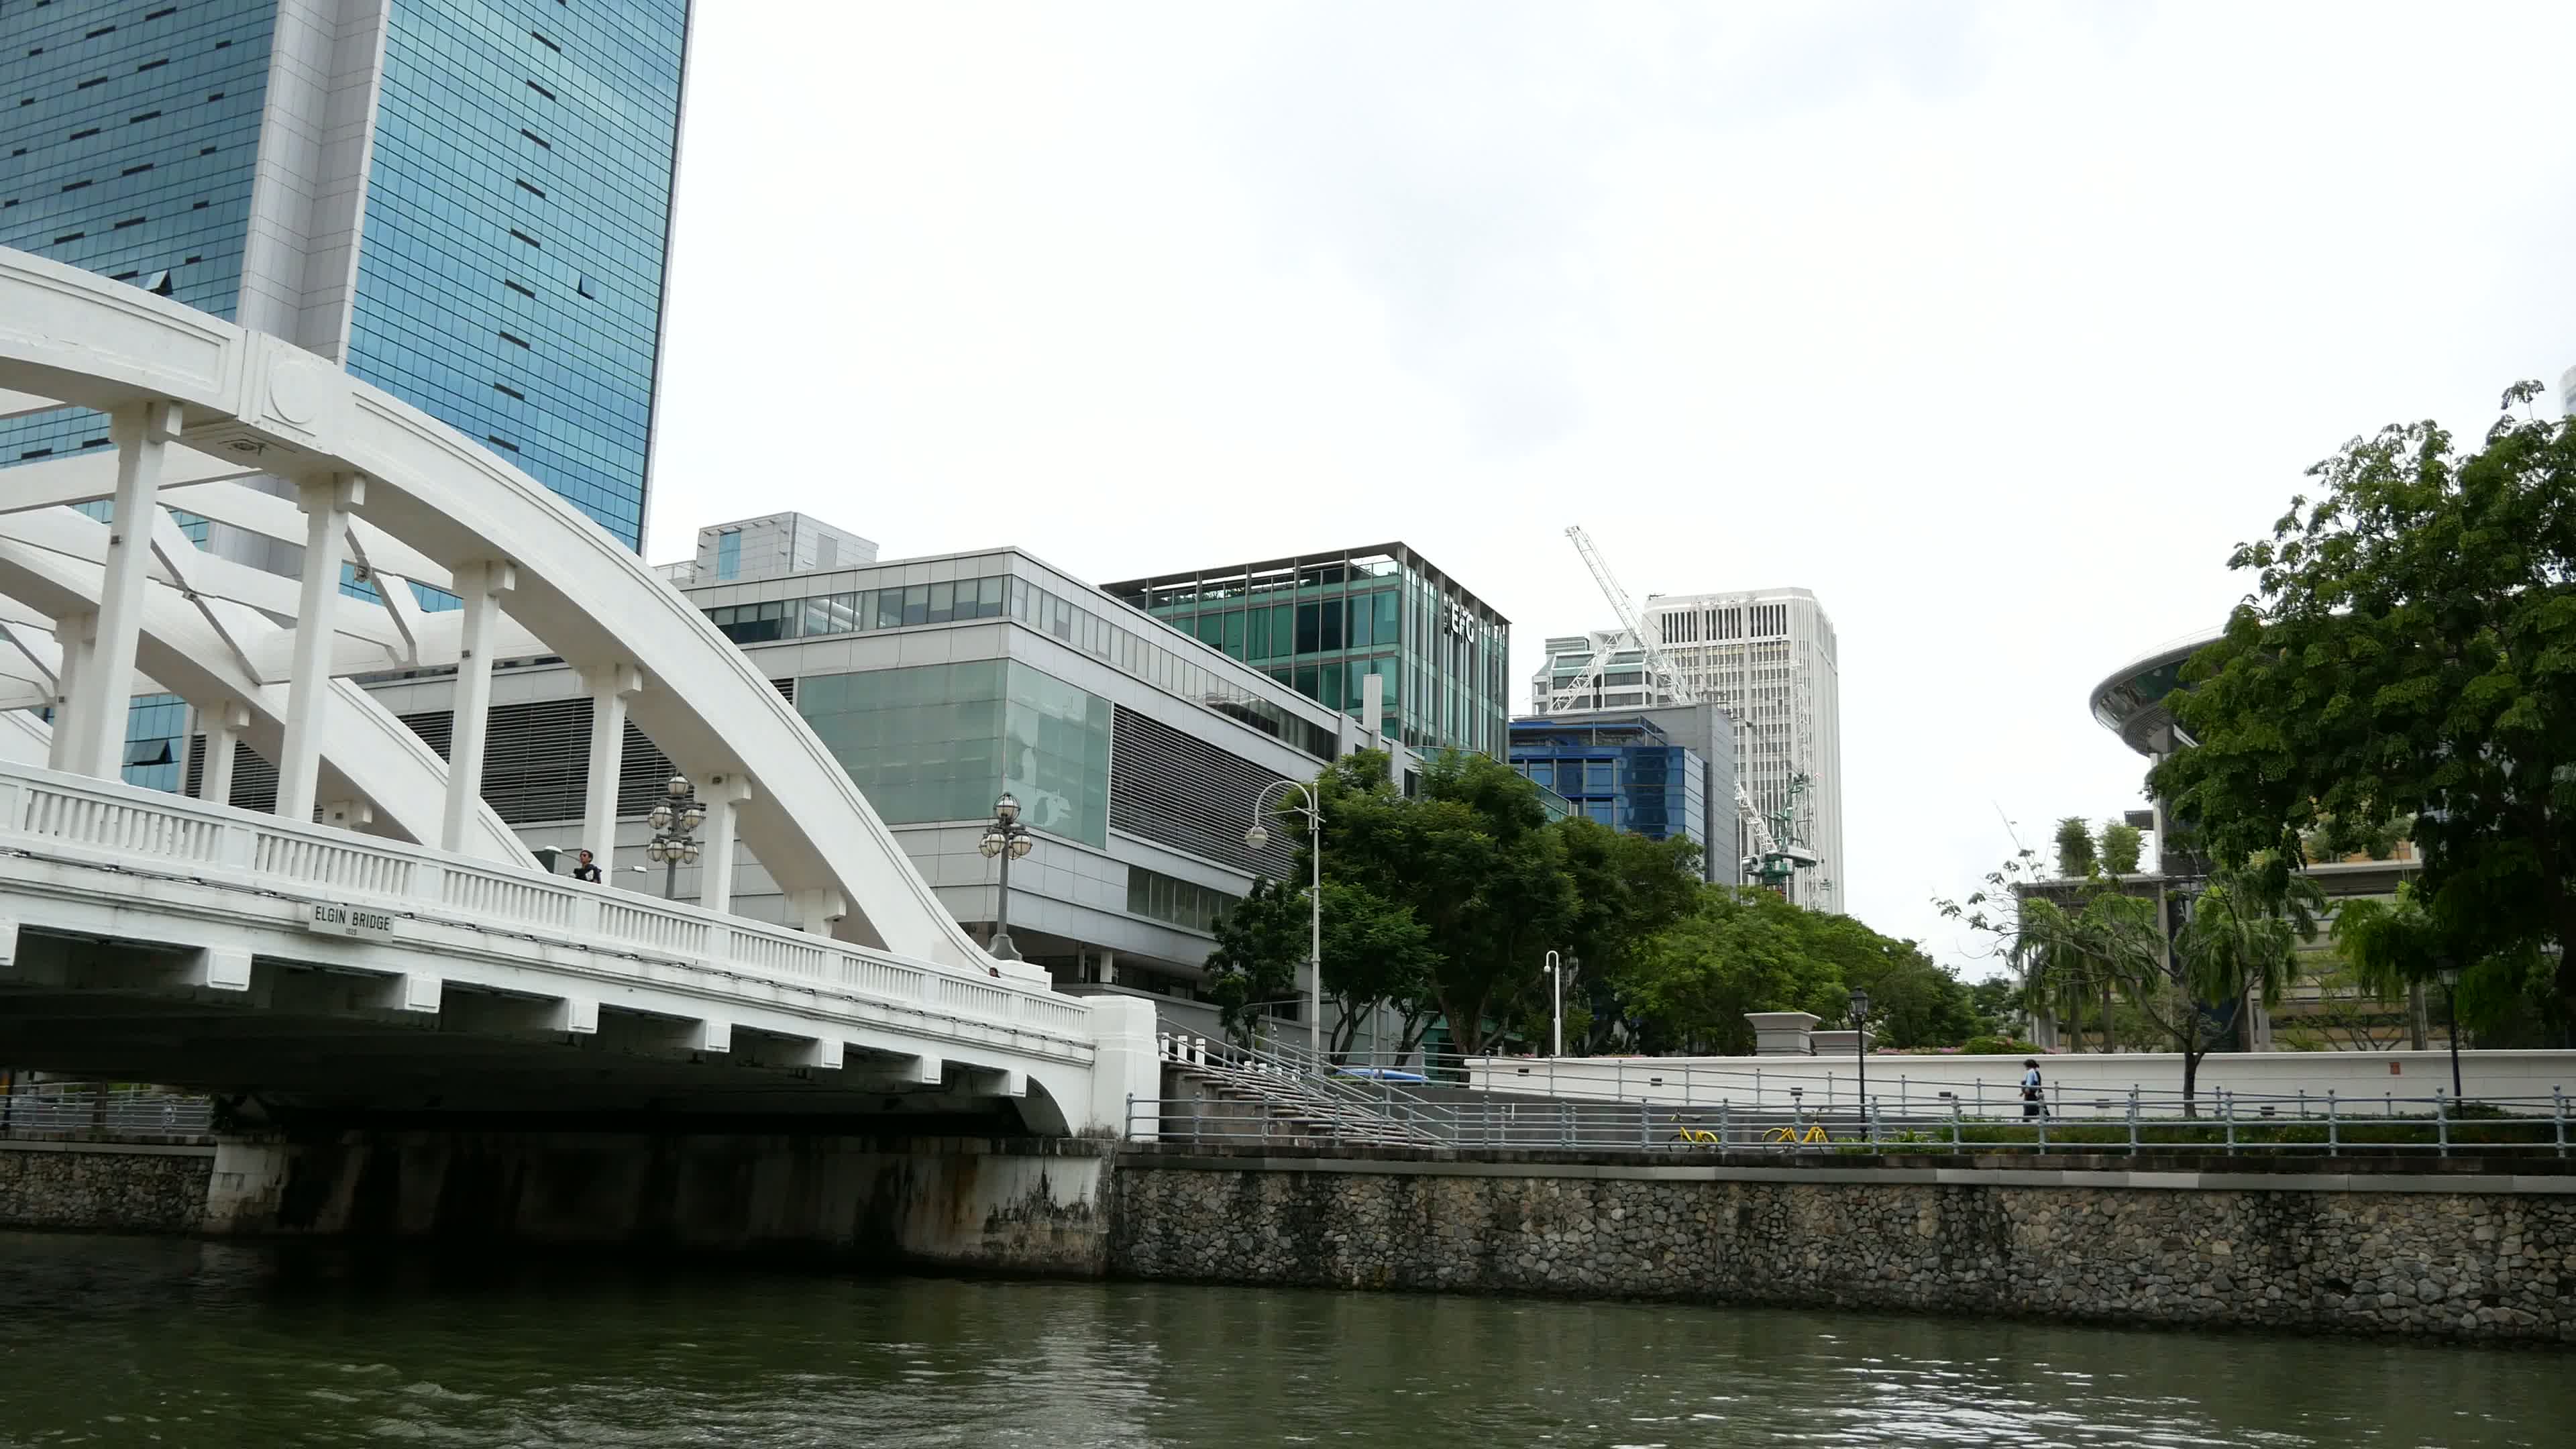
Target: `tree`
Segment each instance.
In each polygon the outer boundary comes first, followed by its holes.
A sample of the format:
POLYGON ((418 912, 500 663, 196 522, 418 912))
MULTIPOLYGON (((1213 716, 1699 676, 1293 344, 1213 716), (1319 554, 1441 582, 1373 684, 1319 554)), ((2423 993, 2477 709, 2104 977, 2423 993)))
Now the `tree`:
POLYGON ((1213 928, 1217 943, 1205 962, 1207 998, 1219 1006, 1221 1027, 1237 1044, 1249 1045, 1257 1006, 1286 999, 1296 986, 1297 969, 1310 949, 1312 924, 1304 890, 1281 882, 1258 878, 1245 898, 1220 916, 1213 928))
POLYGON ((2101 827, 2097 842, 2102 873, 2115 878, 2134 875, 2139 873, 2142 855, 2142 833, 2137 827, 2118 820, 2106 820, 2101 827))
POLYGON ((2058 874, 2061 878, 2080 879, 2095 875, 2097 868, 2097 850, 2091 828, 2082 817, 2070 816, 2061 820, 2056 828, 2055 841, 2058 874))
POLYGON ((1379 1008, 1394 1010, 1399 1019, 1395 1052, 1399 1057, 1417 1048, 1436 1011, 1431 981, 1436 958, 1427 929, 1407 911, 1364 887, 1328 878, 1323 887, 1323 991, 1341 1013, 1327 1044, 1333 1061, 1346 1060, 1360 1029, 1374 1019, 1379 1008))
POLYGON ((1694 911, 1646 944, 1623 981, 1623 997, 1641 1024, 1643 1048, 1653 1053, 1749 1054, 1755 1043, 1745 1012, 1799 1009, 1833 1021, 1847 1012, 1847 989, 1832 963, 1810 947, 1798 917, 1804 913, 1774 893, 1760 888, 1713 886, 1701 893, 1694 911))
POLYGON ((2266 540, 2239 545, 2229 565, 2255 574, 2256 591, 2232 613, 2223 638, 2190 660, 2172 706, 2187 740, 2152 772, 2151 783, 2218 862, 2257 872, 2274 888, 2311 857, 2359 850, 2392 819, 2404 820, 2424 859, 2419 905, 2442 954, 2457 961, 2531 961, 2542 946, 2559 947, 2547 994, 2555 1011, 2576 1002, 2576 423, 2511 415, 2541 393, 2536 382, 2506 392, 2506 413, 2465 458, 2432 422, 2390 427, 2314 466, 2322 496, 2296 498, 2266 540))
POLYGON ((1580 905, 1565 860, 1565 837, 1551 827, 1532 782, 1490 757, 1458 751, 1428 760, 1416 796, 1399 795, 1387 784, 1385 755, 1365 750, 1328 767, 1318 784, 1325 815, 1326 879, 1365 885, 1391 906, 1400 907, 1425 929, 1430 949, 1429 989, 1459 1053, 1484 1054, 1509 1016, 1535 1001, 1545 950, 1566 945, 1580 905))
MULTIPOLYGON (((1578 1055, 1610 1049, 1629 1028, 1618 984, 1632 973, 1647 945, 1696 909, 1704 886, 1699 869, 1700 846, 1684 837, 1658 842, 1634 833, 1621 833, 1585 817, 1570 817, 1556 824, 1577 905, 1561 954, 1569 963, 1566 993, 1568 1038, 1578 1055)), ((1542 1013, 1549 1003, 1534 1003, 1542 1013)))

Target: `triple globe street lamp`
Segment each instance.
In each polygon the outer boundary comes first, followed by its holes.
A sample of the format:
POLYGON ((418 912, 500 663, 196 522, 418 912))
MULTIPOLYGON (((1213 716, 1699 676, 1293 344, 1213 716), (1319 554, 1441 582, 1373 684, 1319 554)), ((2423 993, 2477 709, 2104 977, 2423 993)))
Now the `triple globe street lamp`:
POLYGON ((674 774, 666 784, 667 799, 656 804, 646 818, 655 833, 645 849, 648 860, 666 865, 665 898, 675 897, 677 867, 682 863, 695 864, 701 855, 701 843, 693 837, 706 816, 706 807, 694 798, 692 783, 685 776, 674 774))
POLYGON ((1021 960, 1008 931, 1008 910, 1011 861, 1028 855, 1034 845, 1031 829, 1020 821, 1021 805, 1007 790, 995 802, 993 820, 977 845, 982 856, 1000 861, 999 898, 994 936, 987 952, 998 960, 1021 960))

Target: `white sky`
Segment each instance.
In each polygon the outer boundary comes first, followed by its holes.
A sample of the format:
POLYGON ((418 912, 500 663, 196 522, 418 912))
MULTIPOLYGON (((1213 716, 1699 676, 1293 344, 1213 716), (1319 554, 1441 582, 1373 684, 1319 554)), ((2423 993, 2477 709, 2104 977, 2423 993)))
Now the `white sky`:
POLYGON ((1563 528, 1583 523, 1635 595, 1785 585, 1815 589, 1840 631, 1849 908, 1869 924, 1976 967, 1928 898, 1962 892, 2009 849, 2005 817, 2036 847, 2061 813, 2109 814, 2137 803, 2141 763, 2088 718, 2089 687, 2138 652, 2219 619, 2245 586, 2222 567, 2231 544, 2267 529, 2312 463, 2352 434, 2415 415, 2482 429, 2504 385, 2576 364, 2576 7, 2291 5, 1127 4, 820 3, 697 7, 649 558, 680 557, 698 524, 797 508, 878 539, 889 558, 1016 543, 1090 581, 1401 537, 1513 620, 1516 710, 1543 636, 1611 623, 1563 528))

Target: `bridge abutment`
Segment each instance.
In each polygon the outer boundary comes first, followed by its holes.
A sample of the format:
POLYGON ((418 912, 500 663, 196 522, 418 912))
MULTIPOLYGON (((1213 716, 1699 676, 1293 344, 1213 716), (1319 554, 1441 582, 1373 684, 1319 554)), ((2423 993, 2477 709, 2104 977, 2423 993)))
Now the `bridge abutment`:
POLYGON ((871 1263, 1095 1276, 1105 1273, 1111 1144, 1100 1140, 744 1132, 360 1130, 229 1139, 218 1144, 208 1181, 203 1231, 217 1235, 314 1237, 399 1242, 814 1255, 871 1263))

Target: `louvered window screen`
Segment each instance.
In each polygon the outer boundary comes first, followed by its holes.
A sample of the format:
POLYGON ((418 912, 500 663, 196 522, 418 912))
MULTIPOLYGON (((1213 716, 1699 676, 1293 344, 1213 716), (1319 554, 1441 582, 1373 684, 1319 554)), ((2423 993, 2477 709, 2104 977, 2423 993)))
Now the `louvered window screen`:
POLYGON ((1243 842, 1258 797, 1277 777, 1273 772, 1121 706, 1114 712, 1110 820, 1114 829, 1223 864, 1274 878, 1285 877, 1295 865, 1301 817, 1270 821, 1271 845, 1257 854, 1243 842))

